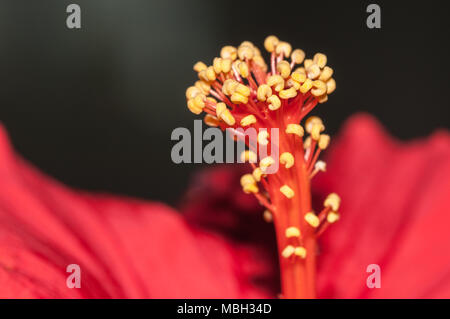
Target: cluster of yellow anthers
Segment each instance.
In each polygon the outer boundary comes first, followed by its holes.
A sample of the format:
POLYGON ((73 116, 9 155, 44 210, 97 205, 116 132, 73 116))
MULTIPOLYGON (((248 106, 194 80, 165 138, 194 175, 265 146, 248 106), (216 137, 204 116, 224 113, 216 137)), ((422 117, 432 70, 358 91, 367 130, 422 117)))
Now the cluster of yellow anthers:
POLYGON ((302 289, 291 285, 290 281, 311 281, 311 274, 303 278, 291 278, 308 272, 314 263, 315 241, 328 225, 338 220, 339 196, 333 193, 326 198, 323 210, 317 214, 312 211, 311 206, 310 181, 318 172, 327 170, 325 162, 318 160, 320 152, 328 147, 331 138, 323 132, 325 128, 321 119, 314 115, 306 120, 303 128, 300 123, 315 106, 328 100, 328 95, 336 89, 336 81, 332 78, 333 69, 327 65, 327 56, 317 52, 312 59, 305 59, 305 53, 300 49, 293 50, 289 43, 281 41, 276 36, 270 36, 265 39, 264 46, 270 54, 270 64, 266 64, 259 50, 251 42, 245 41, 238 47, 226 46, 221 49, 220 56, 213 59, 213 63, 209 66, 202 62, 197 62, 193 68, 198 74, 199 80, 186 91, 187 105, 190 111, 196 114, 206 113, 204 120, 207 125, 232 129, 252 127, 258 131, 256 141, 250 141, 247 145, 267 146, 273 143, 278 143, 280 169, 275 174, 266 174, 267 168, 274 164, 275 160, 271 155, 260 159, 252 149, 245 151, 241 158, 250 162, 254 171, 241 177, 241 184, 245 192, 254 194, 265 208, 264 217, 267 221, 273 221, 276 227, 282 273, 283 296, 287 297, 292 296, 311 295, 311 283, 303 284, 302 289), (272 141, 268 129, 279 128, 279 141, 272 141), (310 134, 304 138, 305 132, 310 134), (296 267, 300 267, 297 271, 293 271, 296 267))

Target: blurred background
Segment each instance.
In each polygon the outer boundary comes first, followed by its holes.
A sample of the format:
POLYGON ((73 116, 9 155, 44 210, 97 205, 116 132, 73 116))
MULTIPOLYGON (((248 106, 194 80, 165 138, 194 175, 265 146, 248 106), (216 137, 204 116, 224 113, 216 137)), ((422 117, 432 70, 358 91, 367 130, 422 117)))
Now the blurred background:
POLYGON ((306 52, 311 57, 316 51, 327 54, 329 63, 334 69, 338 89, 315 113, 323 116, 328 131, 335 134, 346 119, 355 112, 366 111, 375 115, 393 135, 403 139, 425 136, 438 128, 448 128, 450 124, 448 94, 450 69, 448 65, 450 24, 444 2, 376 1, 381 7, 382 29, 367 29, 366 22, 368 1, 235 1, 228 1, 62 0, 1 0, 0 5, 0 120, 7 130, 17 151, 25 158, 51 176, 73 187, 87 190, 102 191, 175 203, 186 187, 189 178, 202 164, 173 164, 169 155, 173 144, 169 137, 175 127, 193 128, 193 119, 200 119, 186 109, 185 89, 197 79, 191 65, 200 60, 210 64, 223 45, 238 45, 246 39, 261 47, 265 36, 273 34, 306 52), (67 29, 66 24, 66 8, 71 2, 81 6, 81 29, 67 29))

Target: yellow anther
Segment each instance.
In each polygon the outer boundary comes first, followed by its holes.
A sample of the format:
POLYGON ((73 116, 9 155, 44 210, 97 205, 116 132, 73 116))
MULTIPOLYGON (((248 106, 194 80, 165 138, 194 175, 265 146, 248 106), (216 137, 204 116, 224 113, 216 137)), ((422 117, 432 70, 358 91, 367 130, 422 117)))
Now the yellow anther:
POLYGON ((311 130, 311 138, 314 140, 318 141, 320 137, 320 133, 325 129, 324 125, 319 123, 314 123, 311 130))
POLYGON ((259 192, 259 189, 257 185, 255 184, 248 184, 250 185, 243 186, 243 191, 248 194, 251 193, 253 193, 254 194, 259 192))
POLYGON ((202 93, 200 89, 199 88, 195 86, 190 86, 186 91, 186 97, 188 100, 191 99, 195 98, 197 95, 202 93))
POLYGON ((253 170, 252 174, 256 181, 258 182, 262 179, 261 178, 265 176, 262 171, 261 168, 258 167, 253 170))
POLYGON ((254 51, 253 46, 251 46, 247 44, 242 44, 244 45, 240 45, 237 52, 238 54, 239 59, 243 60, 247 59, 249 60, 253 58, 254 56, 254 51))
POLYGON ((315 170, 325 172, 326 170, 326 162, 320 160, 315 163, 314 168, 315 170))
POLYGON ((334 223, 339 220, 340 216, 337 212, 333 212, 333 211, 327 214, 327 220, 330 224, 334 223))
POLYGON ((255 47, 253 43, 249 41, 244 41, 239 45, 242 46, 248 46, 252 48, 253 48, 255 47))
POLYGON ((257 138, 258 143, 263 146, 266 146, 269 142, 268 137, 269 139, 269 134, 267 130, 263 130, 258 133, 257 138))
POLYGON ((280 189, 280 192, 289 199, 293 198, 295 194, 293 190, 288 186, 287 185, 283 185, 280 189))
POLYGON ((222 72, 222 59, 218 57, 217 57, 213 59, 213 68, 216 74, 218 74, 222 72))
POLYGON ((304 63, 304 68, 307 69, 314 63, 312 59, 305 59, 303 65, 304 63))
POLYGON ((303 137, 304 133, 304 130, 302 126, 298 124, 288 124, 285 131, 288 134, 294 134, 300 137, 303 137))
POLYGON ((231 126, 235 124, 235 120, 229 109, 228 110, 225 104, 226 103, 221 102, 216 104, 216 113, 217 117, 221 119, 227 124, 231 126))
POLYGON ((319 81, 320 80, 325 82, 329 80, 333 74, 333 69, 327 66, 325 66, 321 73, 319 77, 319 81))
POLYGON ((214 81, 216 78, 216 72, 214 70, 213 66, 209 66, 206 70, 206 76, 209 82, 210 81, 214 81))
POLYGON ((306 74, 298 71, 296 71, 291 74, 291 79, 292 79, 297 82, 301 84, 305 82, 307 78, 306 74))
POLYGON ((291 153, 287 152, 285 152, 280 155, 280 163, 286 166, 284 167, 288 169, 294 165, 294 157, 291 153))
POLYGON ((305 259, 307 254, 307 252, 305 248, 301 246, 297 246, 299 247, 296 247, 294 253, 295 255, 301 257, 299 258, 305 259))
POLYGON ((203 109, 197 106, 194 101, 195 100, 191 99, 187 101, 187 105, 189 110, 193 113, 198 115, 198 114, 202 113, 202 111, 203 109))
POLYGON ((320 117, 316 116, 310 116, 305 122, 305 128, 306 132, 311 133, 312 129, 314 124, 322 124, 323 126, 323 123, 320 117))
POLYGON ((267 78, 267 85, 272 86, 274 87, 275 91, 279 92, 280 91, 284 88, 284 78, 279 75, 272 75, 267 78))
POLYGON ((243 187, 250 184, 256 184, 256 182, 252 175, 253 174, 245 174, 241 177, 240 182, 242 187, 243 185, 243 187))
POLYGON ((207 69, 207 65, 204 63, 200 61, 196 63, 195 63, 193 67, 194 71, 199 72, 200 72, 207 69))
POLYGON ((311 140, 312 142, 311 136, 308 136, 303 142, 303 147, 305 150, 311 147, 311 140))
POLYGON ((231 71, 232 64, 232 60, 230 59, 222 59, 221 68, 223 73, 227 73, 231 71))
POLYGON ((247 104, 248 102, 248 97, 236 92, 232 94, 230 98, 233 103, 238 104, 247 104))
POLYGON ((288 238, 296 237, 300 237, 300 233, 301 235, 299 228, 292 226, 287 228, 286 228, 285 232, 285 236, 288 238))
POLYGON ((291 87, 295 89, 295 90, 299 90, 300 86, 301 86, 300 83, 297 82, 291 78, 286 81, 286 85, 288 88, 292 88, 291 87))
POLYGON ((299 67, 295 69, 294 72, 302 73, 306 75, 306 71, 305 67, 299 67))
POLYGON ((288 78, 291 72, 290 64, 287 61, 283 60, 277 64, 277 70, 284 79, 288 78))
POLYGON ((325 82, 318 80, 314 81, 313 82, 313 87, 311 90, 311 94, 317 97, 326 94, 327 88, 327 86, 325 82))
POLYGON ((222 87, 222 92, 226 95, 232 95, 235 91, 235 90, 238 85, 240 83, 232 79, 226 79, 222 87))
POLYGON ((328 95, 325 93, 324 95, 317 97, 317 101, 320 103, 325 103, 328 99, 328 95))
POLYGON ((268 223, 273 221, 273 217, 271 212, 269 210, 265 210, 263 213, 263 218, 267 223, 268 221, 268 223))
POLYGON ((276 46, 275 51, 277 55, 279 54, 283 54, 283 56, 287 58, 290 56, 292 49, 291 45, 289 43, 282 41, 280 41, 276 46))
POLYGON ((222 112, 221 117, 222 120, 227 124, 231 126, 233 126, 235 123, 235 119, 231 113, 230 110, 226 109, 226 110, 222 112))
POLYGON ((295 247, 291 245, 286 246, 283 250, 281 254, 283 256, 281 257, 287 258, 291 257, 295 252, 295 247))
POLYGON ((267 37, 266 38, 264 42, 264 46, 265 48, 268 52, 272 52, 276 50, 275 49, 279 42, 279 39, 275 36, 272 35, 267 37))
POLYGON ((227 109, 226 104, 222 102, 220 102, 216 104, 216 114, 218 118, 221 118, 222 113, 227 109))
POLYGON ((240 122, 241 126, 243 127, 256 123, 256 117, 253 115, 247 115, 249 116, 245 116, 240 122))
POLYGON ((268 108, 273 111, 279 109, 281 106, 281 102, 277 95, 271 95, 267 100, 268 104, 269 102, 268 108))
POLYGON ((249 87, 243 84, 239 83, 235 88, 235 93, 238 93, 244 96, 248 96, 247 97, 250 95, 250 91, 251 92, 249 87))
POLYGON ((199 95, 196 95, 194 99, 193 99, 196 106, 202 109, 205 107, 205 99, 206 99, 205 95, 201 94, 197 94, 199 95))
POLYGON ((309 136, 304 140, 303 145, 304 149, 306 149, 310 148, 312 140, 310 136, 309 136))
POLYGON ((324 207, 328 207, 333 211, 337 211, 339 208, 341 200, 339 196, 335 193, 332 193, 328 195, 324 202, 324 207))
POLYGON ((325 54, 320 53, 316 53, 313 58, 313 62, 319 66, 322 70, 325 67, 327 62, 327 58, 325 54))
POLYGON ((205 70, 201 70, 198 74, 199 79, 204 81, 209 82, 209 80, 206 73, 207 71, 207 69, 203 69, 205 70))
POLYGON ((310 225, 315 228, 319 226, 320 221, 317 215, 316 215, 312 212, 308 212, 310 213, 305 214, 304 218, 306 222, 310 225))
POLYGON ((237 72, 239 73, 238 66, 242 61, 238 59, 234 61, 233 61, 231 65, 231 68, 237 72))
POLYGON ((195 87, 199 89, 203 94, 208 95, 210 92, 210 86, 207 82, 199 80, 195 82, 195 87))
POLYGON ((257 97, 259 101, 264 101, 272 95, 272 90, 270 86, 266 84, 263 84, 259 86, 257 90, 257 97))
POLYGON ((204 122, 209 126, 213 127, 217 127, 219 124, 219 119, 213 115, 207 114, 206 115, 204 118, 204 122))
POLYGON ((310 178, 314 177, 317 173, 321 171, 324 172, 326 171, 326 163, 323 161, 320 160, 316 162, 314 166, 314 170, 312 172, 310 176, 310 178))
POLYGON ((237 50, 235 47, 231 46, 225 46, 221 49, 221 53, 220 54, 223 59, 230 59, 234 61, 237 57, 237 50))
POLYGON ((291 87, 291 88, 283 90, 282 89, 279 93, 280 98, 285 99, 287 99, 295 97, 297 95, 297 91, 296 91, 295 87, 291 87))
POLYGON ((241 153, 240 158, 241 162, 245 162, 256 163, 257 161, 257 156, 255 152, 248 150, 246 150, 241 153))
POLYGON ((327 94, 331 94, 336 88, 336 83, 334 79, 332 78, 331 78, 326 82, 327 86, 327 94))
POLYGON ((239 72, 239 73, 243 78, 247 78, 249 75, 249 70, 248 66, 246 62, 241 62, 237 64, 237 68, 239 72))
POLYGON ((300 92, 304 94, 308 92, 312 87, 313 83, 311 79, 308 78, 301 86, 300 88, 300 92))
POLYGON ((321 72, 321 71, 318 65, 314 63, 315 64, 312 64, 306 69, 308 78, 312 79, 313 80, 317 79, 320 76, 321 72))
POLYGON ((210 92, 210 86, 207 82, 199 80, 195 82, 195 87, 197 87, 203 94, 208 95, 210 92))
POLYGON ((274 164, 275 161, 274 160, 271 156, 268 156, 264 158, 260 161, 260 168, 263 173, 267 170, 267 168, 273 164, 274 164))
POLYGON ((240 181, 241 183, 241 185, 245 193, 257 193, 259 190, 257 184, 256 186, 256 182, 253 177, 252 174, 246 174, 242 176, 240 181))
POLYGON ((304 60, 305 56, 305 52, 303 50, 299 49, 296 49, 292 52, 291 59, 295 64, 301 64, 304 60))
POLYGON ((330 136, 326 134, 321 134, 318 141, 318 147, 322 150, 326 149, 328 146, 330 142, 330 136))

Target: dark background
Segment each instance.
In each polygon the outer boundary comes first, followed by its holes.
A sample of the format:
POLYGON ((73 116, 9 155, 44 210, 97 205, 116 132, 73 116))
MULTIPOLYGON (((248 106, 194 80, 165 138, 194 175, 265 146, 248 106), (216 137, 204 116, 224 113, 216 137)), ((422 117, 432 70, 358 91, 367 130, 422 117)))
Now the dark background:
POLYGON ((427 135, 436 129, 449 127, 449 14, 443 2, 377 1, 382 10, 382 30, 371 30, 366 27, 366 1, 273 1, 266 3, 259 1, 118 1, 107 0, 35 1, 12 0, 0 2, 0 119, 6 127, 18 152, 48 174, 69 185, 88 190, 104 191, 173 202, 179 197, 193 172, 200 168, 200 164, 174 165, 170 158, 172 129, 180 126, 192 128, 194 119, 200 118, 188 112, 185 103, 185 89, 197 79, 191 67, 198 59, 210 63, 224 44, 237 45, 244 40, 250 40, 261 48, 265 36, 273 34, 312 55, 316 52, 326 53, 330 65, 334 68, 338 89, 316 113, 324 116, 328 131, 334 134, 349 115, 359 111, 367 111, 377 116, 393 135, 405 139, 427 135), (66 6, 74 2, 81 6, 82 28, 70 30, 66 26, 66 6))

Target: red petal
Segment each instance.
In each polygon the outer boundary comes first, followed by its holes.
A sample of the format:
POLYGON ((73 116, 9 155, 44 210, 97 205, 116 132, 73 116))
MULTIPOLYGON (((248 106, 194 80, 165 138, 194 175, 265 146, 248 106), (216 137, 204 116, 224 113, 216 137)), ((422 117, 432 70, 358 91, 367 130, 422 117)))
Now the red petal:
POLYGON ((450 255, 447 248, 450 243, 450 233, 447 228, 450 222, 450 215, 447 210, 450 205, 450 135, 445 132, 438 132, 428 139, 406 143, 391 140, 371 117, 363 115, 353 118, 345 127, 341 137, 333 145, 328 161, 328 171, 316 182, 322 194, 336 192, 342 197, 341 220, 326 232, 323 239, 319 273, 320 290, 322 297, 357 298, 361 297, 396 298, 450 297, 450 255), (378 264, 381 268, 381 288, 368 289, 366 267, 370 264, 378 264))
POLYGON ((252 284, 248 269, 251 251, 243 246, 236 247, 229 242, 211 233, 193 228, 170 208, 161 204, 141 202, 137 200, 88 195, 72 191, 42 175, 12 154, 5 135, 0 129, 0 297, 7 298, 27 297, 34 298, 71 298, 88 297, 141 298, 145 297, 162 298, 209 298, 213 297, 230 298, 248 298, 267 297, 266 293, 252 284), (81 289, 69 289, 66 285, 66 267, 69 263, 81 265, 81 289))
POLYGON ((252 255, 247 259, 245 269, 256 278, 258 285, 265 290, 270 291, 274 297, 280 290, 279 286, 275 232, 272 223, 265 222, 262 217, 263 209, 253 195, 244 193, 239 185, 241 176, 251 170, 251 166, 244 165, 226 165, 216 166, 203 170, 195 175, 183 202, 181 210, 188 221, 203 228, 213 231, 229 238, 236 244, 251 248, 252 255))

